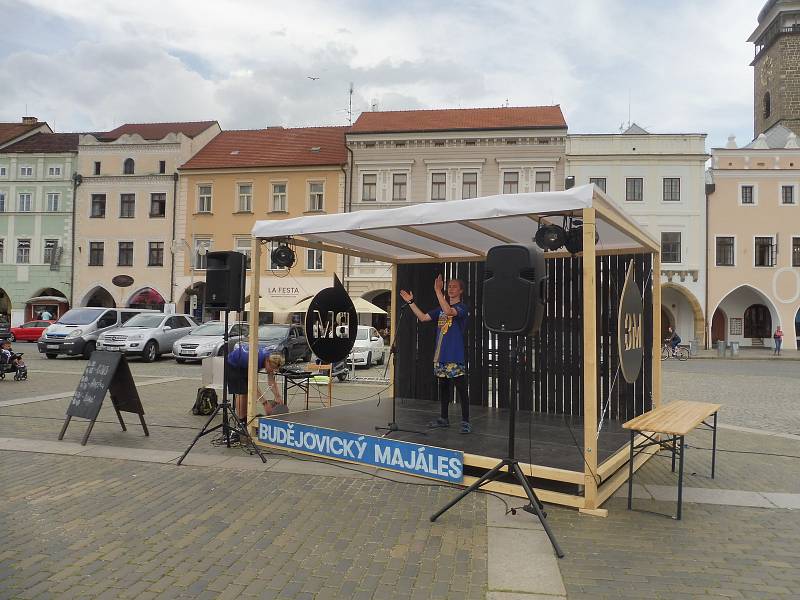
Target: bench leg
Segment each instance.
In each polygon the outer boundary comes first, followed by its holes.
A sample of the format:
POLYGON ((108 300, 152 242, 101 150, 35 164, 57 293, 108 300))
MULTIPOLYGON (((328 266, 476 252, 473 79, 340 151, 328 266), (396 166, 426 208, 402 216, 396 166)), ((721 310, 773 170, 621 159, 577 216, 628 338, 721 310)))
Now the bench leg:
POLYGON ((717 414, 715 411, 714 416, 713 424, 712 441, 713 439, 712 448, 711 478, 713 479, 715 476, 715 463, 716 451, 717 429, 717 414))
POLYGON ((675 471, 676 451, 676 438, 674 435, 672 438, 672 451, 671 470, 674 474, 675 471))
POLYGON ((684 469, 685 449, 684 436, 680 436, 680 449, 679 464, 678 487, 677 512, 677 520, 681 520, 682 516, 682 502, 683 480, 684 469))
POLYGON ((630 435, 629 467, 628 492, 628 496, 627 505, 628 510, 632 510, 632 494, 633 476, 634 468, 633 470, 634 454, 634 440, 635 434, 634 430, 630 430, 630 435))

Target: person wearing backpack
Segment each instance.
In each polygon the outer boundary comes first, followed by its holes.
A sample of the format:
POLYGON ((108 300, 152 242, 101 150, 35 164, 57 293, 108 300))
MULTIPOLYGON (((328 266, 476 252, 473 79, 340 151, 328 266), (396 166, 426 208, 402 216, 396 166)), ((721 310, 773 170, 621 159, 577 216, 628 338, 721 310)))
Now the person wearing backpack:
MULTIPOLYGON (((226 366, 227 373, 228 393, 234 394, 235 410, 240 419, 245 420, 247 415, 248 395, 248 377, 249 347, 247 343, 237 342, 234 347, 228 354, 226 366)), ((280 390, 275 376, 284 363, 284 357, 279 353, 273 353, 263 347, 258 348, 258 369, 266 371, 268 378, 268 385, 275 399, 271 403, 263 398, 262 404, 267 414, 273 414, 277 405, 284 406, 280 390)))

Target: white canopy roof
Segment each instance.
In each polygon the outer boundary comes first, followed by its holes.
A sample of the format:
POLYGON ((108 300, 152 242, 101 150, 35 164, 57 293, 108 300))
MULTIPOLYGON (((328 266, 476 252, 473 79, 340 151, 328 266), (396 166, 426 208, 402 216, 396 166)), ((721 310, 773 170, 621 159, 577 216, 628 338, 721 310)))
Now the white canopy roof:
POLYGON ((594 185, 585 185, 565 191, 509 194, 443 202, 428 202, 396 208, 300 217, 291 219, 256 221, 251 234, 258 238, 292 238, 296 244, 344 254, 367 256, 378 260, 395 263, 483 260, 490 247, 505 243, 531 243, 539 221, 561 223, 561 216, 568 215, 580 218, 584 208, 596 208, 597 229, 600 239, 597 249, 599 254, 624 251, 639 252, 659 251, 659 244, 623 213, 594 185))

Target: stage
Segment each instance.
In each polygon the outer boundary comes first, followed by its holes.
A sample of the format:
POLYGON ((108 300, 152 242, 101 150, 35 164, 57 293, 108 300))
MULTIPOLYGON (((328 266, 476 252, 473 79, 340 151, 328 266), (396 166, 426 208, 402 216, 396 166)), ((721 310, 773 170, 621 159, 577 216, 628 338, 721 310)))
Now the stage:
MULTIPOLYGON (((464 452, 465 473, 476 478, 507 456, 508 447, 508 410, 472 405, 469 410, 473 430, 471 434, 460 434, 460 406, 451 403, 449 428, 430 429, 426 426, 440 414, 438 402, 416 399, 397 399, 396 416, 398 427, 419 432, 395 431, 387 438, 464 452)), ((559 498, 564 495, 579 496, 584 482, 584 462, 582 441, 584 437, 582 416, 558 416, 519 411, 516 420, 516 455, 525 473, 533 473, 532 483, 546 499, 552 492, 559 498)), ((376 426, 385 427, 392 417, 392 399, 387 398, 356 401, 328 408, 318 408, 269 417, 274 419, 353 433, 380 437, 385 431, 375 431, 376 426)), ((629 435, 616 420, 605 423, 597 444, 598 462, 602 464, 627 449, 629 435)), ((576 507, 576 502, 566 502, 576 507)))

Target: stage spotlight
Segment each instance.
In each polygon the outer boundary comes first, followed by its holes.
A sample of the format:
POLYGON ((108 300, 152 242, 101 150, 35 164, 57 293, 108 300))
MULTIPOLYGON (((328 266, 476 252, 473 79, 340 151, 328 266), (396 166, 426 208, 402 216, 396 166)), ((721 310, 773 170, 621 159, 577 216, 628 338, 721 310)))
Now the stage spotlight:
MULTIPOLYGON (((582 221, 576 219, 571 221, 569 230, 566 235, 565 248, 570 254, 575 255, 583 250, 583 238, 582 221)), ((599 243, 599 234, 595 229, 595 244, 599 243)))
POLYGON ((275 248, 274 248, 271 254, 271 261, 279 268, 291 268, 294 264, 296 259, 295 252, 290 248, 286 242, 282 242, 275 248))
POLYGON ((564 246, 567 236, 566 232, 563 227, 552 224, 548 224, 540 226, 535 235, 534 240, 539 247, 546 251, 554 251, 564 246))

